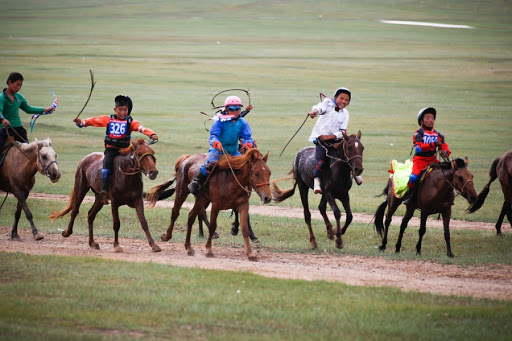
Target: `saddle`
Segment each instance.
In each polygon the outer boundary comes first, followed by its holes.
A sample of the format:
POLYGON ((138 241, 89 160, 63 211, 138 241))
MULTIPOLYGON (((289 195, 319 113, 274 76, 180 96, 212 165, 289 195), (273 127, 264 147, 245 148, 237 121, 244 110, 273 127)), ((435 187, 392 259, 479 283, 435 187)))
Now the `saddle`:
MULTIPOLYGON (((412 172, 413 163, 412 160, 407 160, 406 159, 404 163, 400 163, 396 160, 391 160, 391 169, 387 172, 391 173, 390 178, 392 178, 393 191, 395 198, 402 198, 408 190, 408 185, 409 178, 412 172)), ((425 179, 432 169, 431 165, 429 165, 420 172, 419 178, 418 185, 425 179)))

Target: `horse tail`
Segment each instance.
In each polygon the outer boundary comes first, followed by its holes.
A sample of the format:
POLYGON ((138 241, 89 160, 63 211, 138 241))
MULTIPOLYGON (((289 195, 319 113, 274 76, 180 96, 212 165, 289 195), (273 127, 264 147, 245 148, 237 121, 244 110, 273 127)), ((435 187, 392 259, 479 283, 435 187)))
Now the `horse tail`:
POLYGON ((482 207, 489 192, 491 183, 497 179, 497 165, 500 160, 499 156, 493 162, 490 169, 489 174, 490 178, 488 182, 484 187, 477 197, 477 200, 471 205, 469 207, 466 211, 470 213, 474 213, 475 212, 480 208, 482 207))
MULTIPOLYGON (((277 203, 279 203, 287 199, 293 195, 295 191, 297 184, 295 177, 295 176, 290 177, 293 181, 293 187, 289 189, 285 190, 281 190, 276 184, 277 180, 271 181, 271 187, 272 199, 277 203)), ((292 171, 288 174, 292 173, 293 175, 293 168, 292 171)))
POLYGON ((64 216, 65 215, 70 212, 75 201, 74 195, 75 191, 74 189, 73 189, 70 195, 70 198, 66 207, 62 210, 58 212, 57 211, 53 211, 49 216, 49 219, 53 221, 64 216))
POLYGON ((383 225, 385 211, 388 204, 388 200, 387 198, 378 207, 374 217, 374 222, 377 233, 379 234, 381 238, 383 237, 384 227, 384 223, 383 225))
POLYGON ((150 189, 145 198, 149 203, 149 207, 154 207, 154 206, 158 200, 162 200, 169 197, 173 194, 174 194, 175 189, 171 189, 166 191, 165 189, 172 185, 174 182, 176 178, 173 178, 162 184, 154 187, 150 189))

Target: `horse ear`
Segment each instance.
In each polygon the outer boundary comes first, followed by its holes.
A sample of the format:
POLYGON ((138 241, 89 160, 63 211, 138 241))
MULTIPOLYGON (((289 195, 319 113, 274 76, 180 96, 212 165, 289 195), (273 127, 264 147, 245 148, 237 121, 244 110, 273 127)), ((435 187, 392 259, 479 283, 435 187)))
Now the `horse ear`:
POLYGON ((269 152, 267 152, 267 153, 263 158, 263 160, 266 164, 268 159, 269 153, 269 152))
POLYGON ((362 136, 361 130, 359 130, 357 135, 358 139, 361 139, 361 134, 362 136))
POLYGON ((467 155, 464 159, 465 165, 467 168, 468 164, 468 159, 467 155))

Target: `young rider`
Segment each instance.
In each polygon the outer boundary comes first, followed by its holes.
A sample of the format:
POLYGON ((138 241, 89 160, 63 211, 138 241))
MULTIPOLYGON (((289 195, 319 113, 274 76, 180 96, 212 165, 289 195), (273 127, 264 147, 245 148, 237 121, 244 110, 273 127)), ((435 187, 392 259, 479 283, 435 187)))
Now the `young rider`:
POLYGON ((106 115, 84 119, 82 120, 78 118, 73 119, 77 126, 81 128, 89 126, 100 127, 107 127, 105 138, 105 148, 102 173, 102 189, 100 193, 100 201, 104 204, 108 204, 108 197, 109 179, 113 168, 114 158, 118 155, 121 148, 130 147, 131 131, 138 131, 144 134, 153 140, 159 140, 155 132, 148 128, 143 127, 139 122, 133 119, 130 115, 133 107, 132 101, 127 95, 117 95, 115 99, 114 115, 106 115))
POLYGON ((40 107, 33 107, 29 105, 24 97, 19 92, 23 84, 24 79, 21 73, 13 72, 9 74, 6 82, 7 86, 0 95, 0 121, 1 125, 0 136, 0 152, 2 151, 7 137, 7 133, 14 137, 15 140, 24 143, 28 142, 27 132, 22 125, 19 113, 20 108, 28 114, 42 114, 46 112, 50 113, 54 111, 53 107, 44 108, 40 107))
POLYGON ((408 184, 408 190, 403 198, 403 202, 406 206, 412 203, 413 193, 418 181, 421 171, 427 166, 438 161, 436 155, 437 148, 440 150, 440 155, 444 158, 448 158, 451 153, 448 146, 445 141, 444 135, 434 129, 434 125, 436 117, 436 109, 431 107, 427 107, 422 109, 418 112, 417 119, 420 128, 416 130, 413 136, 413 141, 415 152, 413 159, 413 164, 412 173, 410 176, 408 184))
POLYGON ((341 87, 336 90, 333 98, 326 97, 322 102, 312 107, 310 114, 311 119, 318 115, 320 116, 311 133, 309 140, 316 145, 315 156, 316 166, 314 170, 314 193, 322 193, 321 184, 322 172, 328 164, 327 152, 325 144, 341 140, 347 128, 349 120, 349 113, 345 106, 349 105, 351 98, 351 91, 345 87, 341 87))
POLYGON ((243 149, 248 149, 253 147, 254 143, 252 139, 252 132, 248 123, 241 115, 242 102, 240 98, 236 96, 229 96, 225 99, 224 108, 216 121, 211 127, 209 140, 210 146, 206 162, 201 166, 200 170, 193 180, 188 186, 189 191, 193 194, 197 194, 199 190, 206 180, 214 168, 220 156, 224 153, 234 156, 241 155, 239 151, 239 140, 243 149))

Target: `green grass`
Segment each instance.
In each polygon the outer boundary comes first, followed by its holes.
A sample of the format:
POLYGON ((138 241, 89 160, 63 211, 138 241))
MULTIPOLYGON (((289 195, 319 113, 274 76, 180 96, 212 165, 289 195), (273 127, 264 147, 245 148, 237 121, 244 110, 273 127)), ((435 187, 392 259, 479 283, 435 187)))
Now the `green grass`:
POLYGON ((504 339, 512 331, 509 322, 512 313, 508 302, 401 292, 397 289, 358 287, 322 281, 277 280, 241 272, 237 273, 174 267, 151 263, 132 263, 77 257, 33 256, 18 254, 0 253, 0 272, 3 279, 0 283, 0 295, 2 302, 0 313, 0 334, 9 339, 47 339, 58 340, 81 339, 101 340, 132 339, 178 339, 185 338, 223 340, 245 339, 249 340, 302 339, 387 339, 414 340, 451 339, 461 340, 469 338, 504 339))
MULTIPOLYGON (((2 4, 0 15, 0 72, 6 80, 9 71, 20 71, 26 78, 21 92, 33 106, 51 105, 51 88, 59 97, 59 110, 53 115, 39 118, 30 139, 51 137, 63 176, 56 186, 37 174, 35 192, 70 194, 77 165, 87 153, 103 150, 103 129, 79 129, 71 122, 83 106, 89 92, 89 69, 93 70, 98 84, 81 118, 112 113, 114 96, 124 92, 134 100, 133 117, 157 132, 161 141, 154 146, 160 173, 156 181, 145 180, 145 190, 172 177, 174 163, 180 155, 207 151, 208 125, 200 111, 211 113, 210 100, 217 92, 230 88, 250 88, 254 111, 247 117, 261 150, 270 152, 269 164, 273 179, 284 177, 290 169, 294 155, 305 146, 315 121, 309 120, 279 158, 279 154, 322 92, 329 95, 341 85, 350 88, 353 94, 350 106, 349 133, 363 132, 364 154, 364 184, 351 190, 352 211, 373 214, 383 198, 376 198, 386 184, 390 159, 405 160, 409 155, 418 109, 432 105, 439 111, 435 127, 445 135, 454 157, 468 156, 477 192, 487 183, 489 167, 494 159, 510 149, 512 94, 512 6, 506 1, 464 0, 394 1, 375 0, 289 1, 113 1, 24 0, 2 4), (379 19, 420 21, 472 25, 472 30, 382 24, 379 19)), ((234 338, 241 330, 249 332, 241 338, 257 338, 255 330, 271 338, 306 338, 310 335, 326 339, 345 337, 356 339, 403 338, 397 321, 402 317, 412 332, 404 332, 405 338, 445 339, 482 338, 482 332, 497 333, 489 339, 506 339, 503 323, 511 312, 498 303, 487 303, 491 309, 465 306, 468 299, 435 298, 441 308, 414 316, 426 297, 422 295, 394 292, 392 297, 404 305, 394 304, 392 299, 377 308, 377 316, 345 299, 330 310, 312 300, 304 310, 283 305, 283 311, 323 316, 317 319, 292 315, 282 327, 288 333, 280 334, 274 315, 253 329, 242 317, 252 306, 263 307, 266 301, 243 302, 236 313, 230 312, 217 320, 209 313, 204 321, 185 322, 174 329, 172 320, 164 322, 165 330, 152 332, 150 322, 131 327, 110 322, 101 314, 98 322, 91 315, 77 316, 79 298, 67 307, 43 304, 44 317, 61 310, 93 323, 83 323, 76 334, 64 319, 36 318, 38 305, 25 306, 48 295, 55 301, 66 301, 72 290, 48 294, 28 288, 23 299, 26 318, 0 319, 0 331, 4 339, 33 339, 43 335, 53 339, 169 337, 168 330, 176 333, 176 337, 207 338, 208 327, 218 325, 219 338, 234 338), (385 321, 377 325, 351 318, 351 313, 328 314, 347 305, 373 320, 385 321), (424 329, 426 315, 434 332, 426 336, 418 335, 413 328, 424 329), (445 312, 461 305, 455 319, 446 318, 445 312), (317 327, 314 332, 302 332, 311 321, 317 327)), ((427 228, 422 257, 460 265, 509 263, 510 238, 496 238, 494 232, 452 231, 452 246, 457 258, 448 261, 441 230, 427 228)), ((262 242, 261 247, 268 250, 310 252, 303 220, 254 217, 255 230, 262 242)), ((354 223, 346 234, 344 250, 338 251, 324 238, 323 227, 315 221, 315 230, 321 251, 396 258, 392 250, 398 226, 392 226, 389 250, 382 254, 375 249, 378 239, 369 225, 354 223)), ((457 196, 452 218, 495 223, 504 199, 498 182, 494 183, 484 207, 470 216, 464 212, 468 202, 457 196)), ((53 225, 46 219, 51 210, 63 208, 64 203, 44 202, 37 206, 29 200, 39 229, 55 234, 67 224, 67 217, 53 225)), ((122 209, 121 236, 144 237, 133 210, 122 209)), ((154 238, 168 226, 169 210, 146 211, 154 238)), ((408 228, 400 258, 417 259, 414 250, 418 231, 408 228)), ((112 236, 109 210, 105 209, 98 216, 96 234, 112 236)), ((355 301, 374 306, 371 288, 352 288, 336 292, 357 293, 355 301)), ((228 214, 222 215, 223 237, 213 245, 242 245, 241 238, 228 236, 228 214)), ((15 203, 10 197, 0 212, 0 224, 10 226, 15 203)), ((295 281, 272 282, 276 298, 287 297, 295 281)), ((85 214, 89 206, 85 204, 77 221, 75 233, 87 234, 85 214)), ((279 205, 301 207, 298 194, 279 205)), ((29 268, 19 277, 18 287, 36 270, 29 268)), ((49 259, 36 257, 22 262, 29 266, 30 262, 48 263, 49 259)), ((55 258, 55 269, 75 259, 55 258)), ((85 260, 81 262, 109 268, 99 260, 85 260)), ((188 270, 195 277, 209 276, 208 272, 188 270)), ((310 194, 310 207, 317 207, 319 198, 310 194)), ((204 313, 205 306, 197 303, 190 309, 204 313)), ((183 233, 176 232, 174 241, 182 243, 183 233)), ((63 285, 80 281, 70 275, 63 285)), ((30 115, 21 115, 27 129, 30 115)), ((331 296, 324 293, 318 299, 322 303, 331 296)), ((19 228, 29 228, 23 216, 19 228)), ((308 299, 310 294, 298 293, 299 297, 308 299)), ((121 268, 135 265, 116 263, 121 268)), ((511 233, 506 221, 504 233, 511 233)), ((105 292, 116 293, 106 285, 105 292)), ((179 223, 183 227, 185 210, 179 223)), ((287 189, 289 181, 279 185, 287 189)))

